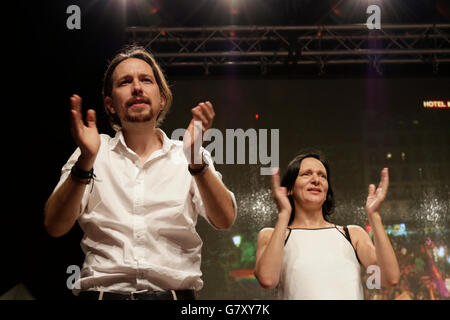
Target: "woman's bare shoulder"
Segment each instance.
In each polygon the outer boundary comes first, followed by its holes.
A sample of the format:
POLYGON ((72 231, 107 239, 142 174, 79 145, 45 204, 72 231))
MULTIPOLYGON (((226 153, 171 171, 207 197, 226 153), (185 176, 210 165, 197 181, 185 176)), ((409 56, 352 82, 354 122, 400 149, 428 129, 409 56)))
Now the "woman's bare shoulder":
POLYGON ((270 238, 274 230, 274 228, 268 227, 266 228, 264 228, 259 231, 258 238, 267 239, 265 238, 270 238))
MULTIPOLYGON (((265 243, 267 243, 270 239, 275 229, 270 227, 268 227, 260 230, 258 236, 258 242, 265 243)), ((290 230, 289 227, 286 231, 285 237, 286 239, 289 234, 290 230)))

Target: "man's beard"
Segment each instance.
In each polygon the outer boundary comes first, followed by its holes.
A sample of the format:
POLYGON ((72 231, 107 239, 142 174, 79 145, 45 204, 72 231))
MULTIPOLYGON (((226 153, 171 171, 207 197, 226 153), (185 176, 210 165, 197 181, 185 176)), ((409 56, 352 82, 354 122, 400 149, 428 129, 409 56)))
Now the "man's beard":
POLYGON ((149 108, 149 109, 142 112, 136 113, 131 114, 129 108, 127 111, 125 117, 125 121, 130 122, 137 123, 142 122, 146 122, 150 121, 154 118, 154 114, 152 108, 149 108))
POLYGON ((154 113, 152 108, 151 107, 151 103, 150 99, 144 96, 134 96, 126 102, 126 106, 127 106, 125 117, 125 121, 137 123, 138 122, 147 122, 153 119, 154 117, 154 113), (135 103, 145 103, 149 106, 148 110, 142 110, 139 112, 133 112, 129 107, 135 103))

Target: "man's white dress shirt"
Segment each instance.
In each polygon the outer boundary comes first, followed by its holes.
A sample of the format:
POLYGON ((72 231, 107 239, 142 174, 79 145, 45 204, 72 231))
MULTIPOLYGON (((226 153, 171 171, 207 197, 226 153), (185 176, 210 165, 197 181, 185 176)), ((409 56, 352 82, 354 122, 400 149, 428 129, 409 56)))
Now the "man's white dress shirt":
MULTIPOLYGON (((74 286, 74 293, 86 290, 117 292, 137 292, 145 290, 166 290, 201 289, 203 285, 200 268, 202 241, 195 229, 198 215, 202 216, 212 225, 208 218, 195 180, 187 170, 188 164, 183 152, 183 142, 169 139, 163 131, 158 129, 163 141, 162 149, 156 151, 142 164, 137 154, 126 146, 122 131, 118 131, 113 138, 107 135, 101 134, 101 145, 94 165, 95 181, 87 186, 82 200, 81 211, 78 221, 84 235, 81 244, 85 257, 80 279, 74 286)), ((72 167, 80 155, 79 147, 63 167, 60 180, 55 189, 59 188, 69 175, 72 167)), ((210 154, 203 149, 205 157, 210 169, 221 179, 221 174, 215 170, 210 154)), ((230 192, 236 213, 236 202, 234 194, 230 192)))

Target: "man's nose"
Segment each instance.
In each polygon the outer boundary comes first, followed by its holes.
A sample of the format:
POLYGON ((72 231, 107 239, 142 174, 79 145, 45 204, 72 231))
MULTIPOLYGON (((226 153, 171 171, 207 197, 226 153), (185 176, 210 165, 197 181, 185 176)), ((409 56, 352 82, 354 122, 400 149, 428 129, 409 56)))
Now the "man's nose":
POLYGON ((133 95, 137 95, 141 94, 143 90, 142 91, 142 86, 139 80, 138 81, 137 79, 133 81, 132 86, 132 93, 133 95))

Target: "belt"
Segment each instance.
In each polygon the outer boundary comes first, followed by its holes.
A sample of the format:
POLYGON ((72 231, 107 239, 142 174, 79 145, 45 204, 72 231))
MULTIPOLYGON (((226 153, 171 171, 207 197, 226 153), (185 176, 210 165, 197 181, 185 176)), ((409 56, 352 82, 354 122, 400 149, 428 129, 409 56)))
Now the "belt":
POLYGON ((79 293, 78 297, 83 300, 195 300, 195 290, 171 290, 169 291, 151 291, 141 292, 119 293, 108 292, 98 291, 83 291, 79 293))

